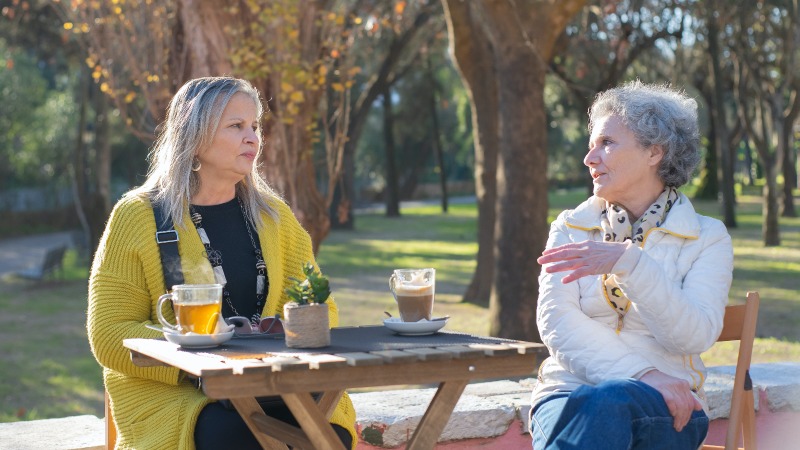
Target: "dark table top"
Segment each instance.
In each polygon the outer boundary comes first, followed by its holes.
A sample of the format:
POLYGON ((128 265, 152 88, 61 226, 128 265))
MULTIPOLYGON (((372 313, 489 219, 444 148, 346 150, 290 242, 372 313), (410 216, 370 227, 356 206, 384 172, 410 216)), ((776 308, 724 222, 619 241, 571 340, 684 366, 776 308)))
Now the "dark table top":
POLYGON ((442 347, 458 345, 483 344, 508 345, 522 342, 508 339, 489 337, 483 337, 462 333, 447 331, 440 331, 430 335, 416 336, 398 335, 383 326, 338 327, 331 330, 331 345, 326 347, 309 349, 293 348, 287 348, 284 340, 280 336, 274 337, 265 336, 253 337, 235 337, 219 347, 214 349, 200 349, 195 351, 209 352, 223 356, 227 353, 233 354, 242 353, 271 353, 288 352, 300 354, 317 354, 321 353, 334 354, 356 352, 369 352, 391 350, 404 350, 428 347, 442 347))

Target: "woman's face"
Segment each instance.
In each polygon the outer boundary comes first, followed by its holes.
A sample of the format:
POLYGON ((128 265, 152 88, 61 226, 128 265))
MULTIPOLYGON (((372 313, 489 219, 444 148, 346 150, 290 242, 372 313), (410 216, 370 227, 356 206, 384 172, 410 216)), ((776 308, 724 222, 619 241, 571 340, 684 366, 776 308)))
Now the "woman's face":
POLYGON ((254 162, 257 156, 260 142, 259 123, 256 105, 250 97, 243 93, 235 93, 223 111, 217 128, 212 141, 209 147, 197 155, 201 165, 199 172, 202 181, 207 180, 212 180, 216 182, 229 181, 234 185, 250 173, 254 162))
POLYGON ((584 164, 589 167, 593 182, 593 193, 609 202, 623 206, 636 204, 639 198, 659 186, 663 189, 663 184, 657 174, 658 165, 663 152, 659 146, 652 146, 647 150, 638 143, 633 133, 618 116, 610 115, 596 121, 591 133, 588 152, 584 159, 584 164))

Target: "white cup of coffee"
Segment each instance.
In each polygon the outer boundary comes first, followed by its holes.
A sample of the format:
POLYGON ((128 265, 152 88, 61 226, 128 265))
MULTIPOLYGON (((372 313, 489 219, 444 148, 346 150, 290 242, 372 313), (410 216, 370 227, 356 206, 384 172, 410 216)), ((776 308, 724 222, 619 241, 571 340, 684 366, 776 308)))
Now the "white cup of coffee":
POLYGON ((395 269, 389 280, 390 289, 397 303, 401 320, 405 322, 415 322, 425 319, 431 321, 435 290, 435 269, 431 268, 423 269, 395 269))
POLYGON ((203 284, 197 285, 183 284, 173 286, 172 292, 160 296, 157 305, 157 313, 160 323, 166 330, 178 333, 215 334, 221 313, 221 305, 223 285, 219 284, 203 284), (177 325, 173 325, 164 318, 162 310, 163 303, 168 300, 172 301, 177 325))

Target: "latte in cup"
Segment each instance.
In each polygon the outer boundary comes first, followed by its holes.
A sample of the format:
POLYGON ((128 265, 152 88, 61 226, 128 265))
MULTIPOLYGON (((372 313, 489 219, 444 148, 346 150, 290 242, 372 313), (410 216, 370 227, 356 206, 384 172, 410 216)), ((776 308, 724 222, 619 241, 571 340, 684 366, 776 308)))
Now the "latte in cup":
POLYGON ((396 300, 401 318, 404 322, 416 322, 422 319, 431 320, 434 296, 434 291, 433 286, 397 286, 395 292, 396 300))
POLYGON ((434 300, 435 270, 431 268, 425 269, 396 269, 390 278, 390 288, 397 303, 401 320, 405 322, 416 322, 423 319, 431 320, 434 300))

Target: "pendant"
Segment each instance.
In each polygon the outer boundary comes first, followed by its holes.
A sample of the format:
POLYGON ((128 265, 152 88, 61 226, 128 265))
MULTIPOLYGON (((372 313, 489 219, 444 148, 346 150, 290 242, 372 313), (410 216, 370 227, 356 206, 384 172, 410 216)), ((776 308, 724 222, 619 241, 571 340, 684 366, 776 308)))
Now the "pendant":
POLYGON ((257 276, 257 281, 256 292, 258 296, 260 296, 264 294, 265 288, 265 277, 262 273, 257 276))
POLYGON ((202 228, 197 228, 198 233, 200 237, 201 241, 204 245, 210 245, 210 242, 208 237, 204 229, 202 228))

